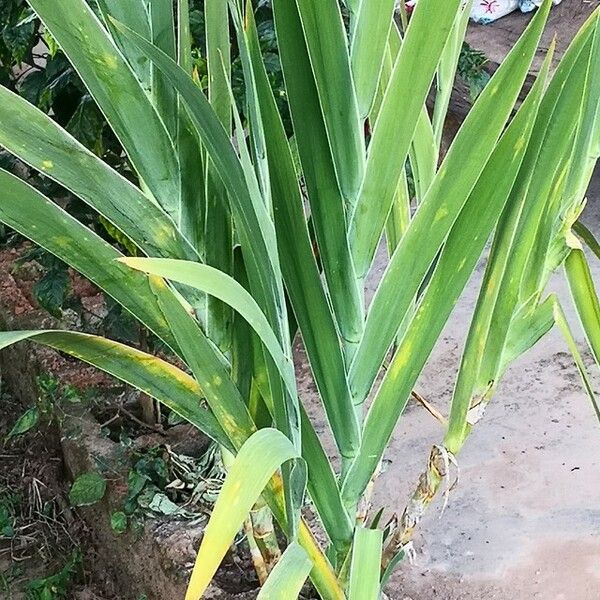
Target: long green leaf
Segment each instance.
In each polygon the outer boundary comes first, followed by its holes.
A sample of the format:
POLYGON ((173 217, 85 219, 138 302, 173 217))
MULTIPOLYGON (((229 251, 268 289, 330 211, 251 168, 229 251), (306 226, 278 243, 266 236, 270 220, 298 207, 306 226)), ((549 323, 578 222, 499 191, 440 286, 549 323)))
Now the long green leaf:
MULTIPOLYGON (((265 411, 262 410, 265 406, 257 381, 260 368, 257 360, 264 357, 264 353, 256 349, 260 344, 249 325, 242 316, 232 311, 233 315, 232 328, 231 367, 231 374, 242 397, 247 399, 247 404, 251 415, 258 428, 269 426, 271 422, 265 411), (265 415, 264 421, 260 415, 265 415)), ((234 278, 247 290, 248 282, 241 252, 238 248, 234 253, 234 278)))
MULTIPOLYGON (((411 200, 409 192, 406 167, 401 173, 392 207, 387 219, 385 232, 388 255, 391 256, 408 227, 411 217, 411 200)), ((401 44, 400 34, 394 21, 390 30, 385 54, 382 72, 380 77, 379 88, 370 117, 371 123, 376 121, 392 72, 395 60, 399 52, 401 44)), ((419 178, 413 165, 413 176, 415 180, 415 187, 418 188, 417 182, 419 178)), ((437 163, 437 156, 431 162, 433 174, 437 163)), ((423 119, 420 117, 417 128, 423 119)), ((421 114, 426 113, 425 106, 421 114)), ((433 133, 430 127, 432 141, 433 133)), ((433 143, 429 146, 433 149, 433 143)), ((425 114, 427 121, 429 117, 425 114)))
POLYGON ((473 0, 468 0, 457 15, 452 32, 448 40, 441 57, 436 78, 436 93, 433 118, 433 126, 436 148, 440 148, 445 120, 450 102, 460 55, 471 11, 473 0))
POLYGON ((456 137, 426 196, 392 257, 370 307, 363 336, 351 369, 351 385, 353 393, 359 401, 364 400, 405 316, 441 246, 485 167, 510 114, 526 76, 546 21, 549 6, 547 2, 544 8, 538 12, 479 98, 456 137))
POLYGON ((271 209, 271 195, 269 169, 266 153, 266 134, 260 113, 260 106, 257 96, 256 79, 249 51, 248 42, 245 32, 249 26, 249 20, 253 18, 254 9, 251 0, 241 3, 237 0, 228 0, 236 31, 241 63, 244 74, 244 78, 246 102, 246 109, 250 133, 249 140, 252 146, 253 165, 265 204, 271 209))
MULTIPOLYGON (((259 389, 273 417, 275 426, 285 433, 300 448, 301 442, 299 401, 297 395, 286 391, 275 363, 262 347, 255 346, 254 358, 258 383, 262 383, 265 387, 259 389)), ((273 224, 265 210, 270 208, 268 199, 263 195, 259 181, 263 173, 260 167, 255 170, 246 142, 244 131, 238 111, 233 112, 240 163, 255 214, 270 233, 273 224)), ((278 294, 274 304, 267 305, 267 309, 272 307, 272 322, 279 331, 284 347, 290 348, 289 328, 283 312, 275 303, 282 302, 283 290, 276 245, 275 237, 268 236, 265 240, 270 252, 269 257, 277 271, 277 278, 271 281, 278 294)), ((287 515, 297 515, 299 508, 298 502, 302 502, 307 477, 303 470, 286 464, 282 469, 282 476, 284 485, 285 511, 287 515)), ((242 37, 240 32, 242 60, 250 88, 254 90, 254 81, 242 37)), ((295 539, 297 535, 297 519, 287 519, 286 523, 288 539, 295 539)), ((254 126, 260 125, 255 106, 252 119, 254 126)), ((236 103, 230 86, 231 105, 235 107, 236 103)), ((249 94, 249 102, 253 102, 254 91, 249 94)), ((265 153, 255 145, 255 153, 265 153)), ((237 18, 237 9, 234 5, 233 15, 237 18)), ((258 160, 264 167, 264 159, 258 160)), ((254 283, 250 280, 250 288, 254 283)), ((241 250, 244 254, 244 244, 241 250)))
POLYGON ((392 255, 409 225, 410 221, 410 200, 407 177, 404 172, 398 185, 396 196, 386 223, 385 236, 386 234, 386 244, 388 252, 388 256, 392 255))
MULTIPOLYGON (((152 39, 153 44, 174 60, 176 60, 177 54, 177 48, 175 26, 175 17, 172 0, 152 0, 147 3, 150 20, 152 39)), ((157 72, 152 76, 157 78, 157 72)))
POLYGON ((393 357, 365 421, 361 452, 353 464, 343 484, 343 499, 350 505, 356 501, 367 485, 381 458, 399 417, 404 409, 413 387, 447 320, 474 269, 488 239, 504 207, 520 168, 535 120, 550 62, 548 60, 530 94, 501 138, 474 188, 454 224, 439 258, 433 275, 414 316, 410 322, 393 357), (499 181, 498 172, 502 169, 503 176, 499 181))
POLYGON ((588 342, 595 356, 596 361, 600 366, 600 304, 588 263, 581 249, 573 249, 566 259, 565 270, 571 293, 576 308, 588 342))
POLYGON ((359 445, 359 432, 350 397, 343 358, 332 315, 323 288, 311 245, 304 214, 304 208, 291 152, 264 67, 254 21, 250 13, 246 18, 247 40, 254 68, 262 119, 269 134, 267 138, 267 155, 271 180, 275 224, 279 242, 278 246, 285 283, 307 352, 309 361, 337 444, 343 456, 354 457, 359 445))
POLYGON ((265 583, 258 593, 257 600, 294 600, 298 597, 312 567, 312 562, 300 545, 293 541, 284 552, 267 579, 265 583))
POLYGON ((354 538, 350 576, 349 600, 378 600, 380 596, 380 579, 379 581, 383 538, 383 531, 379 529, 372 529, 361 527, 357 527, 354 538))
MULTIPOLYGON (((228 9, 226 0, 205 0, 205 25, 208 78, 208 95, 209 101, 226 132, 231 132, 232 116, 232 106, 229 95, 231 66, 228 9)), ((228 205, 227 192, 212 162, 208 160, 206 166, 206 197, 204 243, 206 259, 207 263, 227 273, 231 273, 233 268, 233 225, 228 205)), ((226 351, 231 343, 231 326, 232 314, 225 304, 213 298, 208 298, 207 332, 222 350, 226 351)))
POLYGON ((409 158, 415 186, 415 193, 418 205, 422 202, 426 195, 435 177, 438 164, 438 148, 434 137, 434 133, 427 109, 424 106, 417 122, 415 133, 409 153, 409 158))
MULTIPOLYGON (((178 117, 176 143, 176 148, 179 159, 180 172, 181 198, 179 221, 179 227, 182 233, 203 257, 205 256, 205 215, 206 211, 205 196, 205 175, 204 152, 192 125, 184 103, 178 96, 178 117)), ((193 73, 192 46, 193 42, 191 33, 189 0, 177 0, 177 61, 179 65, 190 77, 193 73)))
MULTIPOLYGON (((564 56, 541 103, 536 122, 522 167, 512 192, 512 197, 501 219, 494 241, 464 352, 453 397, 445 443, 450 451, 457 452, 462 446, 474 419, 468 416, 470 409, 488 401, 507 363, 519 355, 508 349, 511 344, 518 353, 529 349, 530 333, 538 329, 530 325, 534 320, 545 333, 552 324, 554 319, 543 317, 549 311, 539 306, 532 315, 529 305, 530 298, 523 298, 524 307, 519 311, 520 284, 527 255, 531 246, 530 230, 546 199, 542 196, 534 196, 527 202, 529 186, 535 174, 543 182, 548 176, 548 170, 536 171, 536 167, 548 126, 555 122, 554 113, 563 89, 568 88, 567 83, 577 59, 590 36, 585 28, 577 36, 564 56), (510 337, 510 333, 518 335, 514 342, 510 337), (525 344, 520 348, 519 335, 525 344)), ((563 113, 562 119, 571 117, 563 113)))
MULTIPOLYGON (((276 364, 262 346, 254 344, 254 362, 255 370, 254 377, 256 382, 260 387, 260 392, 270 411, 276 425, 300 446, 299 419, 299 403, 296 394, 289 394, 285 389, 276 364)), ((246 142, 244 131, 238 112, 233 110, 237 145, 240 156, 240 162, 251 197, 251 201, 260 219, 264 213, 265 203, 261 193, 259 183, 246 142)), ((290 484, 292 475, 286 465, 283 469, 287 507, 285 511, 289 514, 295 501, 295 495, 290 484)), ((289 349, 291 345, 290 336, 290 329, 280 331, 284 347, 289 349)), ((268 246, 274 258, 277 252, 276 247, 268 246)), ((231 106, 235 106, 235 100, 230 87, 231 106)), ((291 538, 295 537, 295 532, 287 530, 291 538)), ((279 289, 282 282, 278 279, 275 283, 279 289)), ((274 239, 268 238, 266 242, 275 243, 274 239)), ((283 327, 286 320, 280 319, 283 327)), ((278 265, 278 261, 274 259, 274 264, 278 265)), ((272 221, 268 221, 269 228, 272 221)))
POLYGON ((98 7, 100 8, 105 25, 111 33, 117 45, 133 70, 145 91, 150 92, 152 85, 152 72, 150 61, 134 46, 127 41, 112 25, 109 15, 122 22, 144 38, 151 39, 150 22, 145 0, 133 0, 126 2, 119 0, 98 0, 98 7))
POLYGON ((598 420, 600 423, 600 407, 595 394, 593 386, 571 330, 563 310, 558 300, 555 297, 554 308, 554 318, 566 341, 581 376, 587 393, 592 403, 592 406, 598 420))
POLYGON ((0 220, 53 254, 78 271, 121 304, 175 351, 179 349, 148 285, 147 277, 117 262, 123 256, 114 248, 28 184, 11 174, 0 169, 0 220))
POLYGON ((346 218, 344 202, 337 184, 335 170, 309 57, 302 31, 302 25, 295 3, 287 0, 274 0, 273 7, 280 55, 298 151, 306 185, 319 252, 338 328, 346 345, 352 347, 359 341, 362 330, 362 306, 361 291, 358 286, 346 233, 346 218))
POLYGON ((175 258, 197 259, 197 255, 189 243, 179 232, 170 218, 138 189, 78 142, 44 113, 4 87, 0 87, 0 144, 31 166, 71 191, 91 206, 124 233, 146 254, 175 258))
POLYGON ((592 233, 584 224, 578 221, 573 224, 573 230, 585 243, 594 254, 598 258, 600 259, 600 245, 592 233))
POLYGON ((481 303, 486 313, 482 331, 487 331, 486 351, 477 350, 480 366, 477 370, 478 384, 487 386, 488 382, 495 379, 508 324, 519 309, 519 305, 529 302, 531 294, 541 293, 539 279, 524 276, 527 261, 533 249, 539 246, 547 249, 550 233, 546 228, 543 239, 536 240, 535 235, 554 187, 553 182, 559 182, 565 171, 564 161, 556 153, 554 147, 547 144, 548 136, 552 136, 559 146, 565 142, 556 139, 559 132, 566 136, 572 134, 577 118, 577 95, 572 92, 582 85, 587 63, 590 32, 589 27, 584 27, 575 38, 563 58, 543 98, 530 144, 518 178, 512 193, 515 199, 502 219, 490 258, 489 274, 485 274, 484 287, 490 287, 485 293, 494 298, 481 303), (527 292, 522 287, 522 281, 527 283, 527 292), (562 103, 566 97, 568 104, 562 103), (563 109, 570 108, 571 113, 563 109))
MULTIPOLYGON (((527 188, 527 196, 525 200, 525 216, 521 230, 518 235, 520 247, 529 249, 526 266, 521 284, 520 299, 526 299, 545 285, 550 271, 554 269, 557 258, 552 256, 552 244, 557 236, 566 253, 560 230, 562 213, 566 215, 582 198, 575 198, 565 206, 563 196, 571 165, 569 151, 576 136, 582 101, 586 96, 586 85, 591 46, 589 43, 582 50, 569 74, 568 78, 556 101, 551 117, 544 111, 542 119, 547 118, 547 124, 542 120, 538 129, 544 133, 541 149, 537 157, 533 174, 527 188)), ((547 97, 552 99, 554 88, 550 88, 547 97)), ((564 253, 559 252, 560 260, 564 259, 564 253)))
POLYGON ((353 525, 351 519, 343 504, 337 478, 329 458, 303 406, 301 406, 302 448, 302 454, 308 466, 308 491, 328 537, 338 551, 343 552, 347 550, 352 539, 353 525))
POLYGON ((344 27, 337 0, 295 0, 298 10, 309 55, 322 113, 324 119, 334 164, 341 192, 346 199, 353 203, 357 196, 364 172, 364 139, 352 77, 344 27))
POLYGON ((227 2, 220 0, 205 0, 205 27, 207 50, 208 88, 209 100, 220 121, 226 130, 230 131, 232 118, 229 94, 229 81, 231 65, 228 9, 227 2))
POLYGON ((363 0, 360 6, 355 26, 352 33, 351 48, 351 66, 358 104, 360 116, 365 119, 370 112, 375 96, 383 63, 387 40, 392 23, 395 0, 385 0, 378 2, 363 0))
POLYGON ((420 0, 412 17, 406 36, 395 64, 387 92, 383 100, 370 142, 365 175, 351 223, 350 237, 358 275, 363 276, 367 273, 383 230, 408 153, 420 112, 428 93, 441 54, 453 24, 461 0, 449 0, 441 3, 437 0, 420 0), (400 108, 402 112, 401 118, 398 112, 400 108))
POLYGON ((176 218, 178 211, 179 192, 178 165, 172 142, 163 123, 131 69, 112 40, 103 29, 100 23, 84 0, 30 0, 30 4, 64 51, 102 111, 128 154, 134 167, 155 198, 172 217, 176 218))
POLYGON ((178 63, 187 73, 191 74, 193 68, 192 53, 193 38, 192 38, 190 18, 190 5, 189 0, 177 0, 177 49, 178 63))
POLYGON ((125 345, 102 337, 76 332, 53 330, 44 331, 12 331, 0 332, 0 349, 21 341, 28 340, 51 347, 92 365, 151 396, 200 429, 218 443, 228 448, 232 448, 231 442, 211 412, 201 406, 203 391, 195 380, 183 371, 161 359, 125 345))
POLYGON ((588 28, 595 20, 594 33, 589 57, 588 70, 581 114, 578 133, 572 154, 572 165, 566 186, 569 198, 582 199, 586 191, 597 160, 600 155, 600 71, 597 66, 600 62, 600 10, 598 8, 585 24, 588 28))
POLYGON ((267 428, 254 433, 241 448, 229 470, 205 531, 188 587, 185 600, 198 600, 207 588, 218 567, 251 509, 278 468, 288 461, 299 458, 297 452, 289 439, 278 430, 267 428))
MULTIPOLYGON (((415 187, 415 195, 418 205, 422 201, 434 178, 438 164, 439 154, 439 149, 435 139, 432 124, 426 104, 421 109, 417 122, 415 131, 409 152, 409 159, 415 187)), ((395 22, 390 31, 388 42, 388 55, 392 62, 392 69, 400 50, 403 41, 395 22)), ((385 93, 389 84, 390 70, 384 90, 385 93)), ((446 48, 440 60, 443 61, 443 57, 452 36, 447 43, 446 48)), ((406 178, 404 169, 401 177, 406 178)))
MULTIPOLYGON (((147 5, 150 23, 151 36, 148 40, 174 60, 178 58, 175 25, 174 0, 151 0, 147 5)), ((168 80, 156 66, 152 64, 152 81, 151 96, 158 113, 165 124, 167 130, 172 139, 176 140, 179 114, 177 98, 177 94, 168 80)))

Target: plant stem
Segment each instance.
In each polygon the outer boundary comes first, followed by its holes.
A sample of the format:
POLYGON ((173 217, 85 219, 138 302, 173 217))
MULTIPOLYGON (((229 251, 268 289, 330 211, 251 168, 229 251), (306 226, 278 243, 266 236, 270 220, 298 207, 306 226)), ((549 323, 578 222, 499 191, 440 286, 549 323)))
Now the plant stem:
POLYGON ((254 568, 261 586, 264 584, 268 576, 268 571, 264 560, 260 550, 255 540, 253 527, 250 519, 246 519, 244 523, 244 530, 248 543, 254 568))
POLYGON ((279 560, 281 556, 281 552, 275 531, 271 511, 267 505, 260 499, 251 510, 250 517, 255 541, 263 558, 267 572, 268 574, 279 560))
MULTIPOLYGON (((323 600, 345 600, 345 594, 331 565, 304 519, 300 519, 297 541, 305 550, 313 564, 310 576, 312 582, 323 600)), ((287 521, 285 513, 283 494, 283 483, 280 475, 275 475, 271 480, 265 491, 265 498, 275 517, 284 531, 287 531, 287 521)))
POLYGON ((385 570, 398 553, 411 541, 415 529, 422 517, 434 498, 442 481, 448 476, 448 452, 444 447, 436 445, 432 448, 428 462, 427 468, 420 476, 417 486, 404 510, 397 529, 390 537, 384 549, 382 557, 382 566, 385 570))
POLYGON ((371 478, 358 504, 356 515, 356 523, 365 527, 371 505, 371 501, 376 481, 382 471, 381 460, 378 467, 371 478))

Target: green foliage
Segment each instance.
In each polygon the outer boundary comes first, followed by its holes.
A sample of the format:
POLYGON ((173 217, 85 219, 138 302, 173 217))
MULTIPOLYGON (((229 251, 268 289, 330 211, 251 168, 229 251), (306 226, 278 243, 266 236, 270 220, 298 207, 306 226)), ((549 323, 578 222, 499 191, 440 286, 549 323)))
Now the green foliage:
POLYGON ((2 26, 0 32, 0 82, 4 85, 11 85, 15 79, 13 67, 27 61, 28 58, 32 58, 33 49, 37 41, 37 34, 36 27, 40 24, 26 3, 21 0, 2 0, 0 7, 2 14, 2 26))
MULTIPOLYGON (((93 393, 93 389, 89 389, 83 394, 74 386, 70 384, 66 384, 48 373, 42 373, 36 377, 36 383, 39 393, 36 406, 40 414, 40 418, 45 425, 53 423, 62 424, 65 409, 65 405, 79 403, 88 398, 89 395, 93 393)), ((75 429, 68 435, 75 435, 75 429)))
POLYGON ((32 289, 32 293, 39 304, 53 316, 60 318, 62 315, 62 309, 69 297, 70 287, 70 280, 67 265, 53 255, 40 248, 35 247, 19 257, 19 259, 14 264, 18 266, 30 261, 34 261, 38 263, 44 271, 43 275, 34 285, 32 289))
POLYGON ((167 447, 155 447, 134 453, 130 460, 134 461, 127 477, 127 493, 123 501, 122 510, 114 514, 111 522, 115 531, 121 532, 119 528, 126 529, 129 523, 136 527, 141 526, 145 517, 174 516, 181 518, 198 519, 206 509, 214 504, 222 484, 223 470, 216 446, 211 446, 199 459, 177 454, 167 447))
POLYGON ((75 550, 67 564, 58 572, 50 576, 33 580, 27 585, 26 596, 26 600, 59 600, 68 598, 72 582, 79 571, 81 564, 81 556, 80 552, 75 550))
POLYGON ((5 570, 0 572, 0 591, 6 594, 9 599, 12 592, 14 583, 19 580, 23 573, 22 567, 14 564, 5 570))
POLYGON ((50 314, 57 317, 61 317, 62 313, 61 309, 66 300, 70 283, 68 273, 61 261, 54 261, 59 266, 50 268, 37 283, 33 287, 32 291, 36 299, 42 307, 46 309, 50 314))
MULTIPOLYGON (((568 333, 554 296, 544 297, 548 278, 574 249, 571 230, 600 150, 598 107, 600 100, 600 12, 593 13, 551 77, 552 48, 525 102, 517 103, 540 40, 551 3, 547 0, 481 93, 446 154, 440 158, 441 137, 456 71, 481 76, 482 58, 461 51, 467 14, 460 1, 419 0, 404 35, 378 3, 348 3, 349 16, 332 0, 276 0, 243 7, 239 2, 195 4, 177 3, 178 14, 145 12, 142 0, 118 6, 118 20, 104 1, 98 22, 84 0, 29 0, 78 72, 122 146, 119 163, 89 151, 52 120, 6 89, 0 89, 0 144, 106 219, 113 243, 106 244, 106 234, 5 169, 0 171, 0 220, 93 281, 121 310, 148 328, 166 349, 167 360, 148 353, 151 343, 137 348, 98 336, 66 331, 1 332, 0 347, 30 339, 85 361, 138 388, 202 430, 227 452, 236 454, 203 542, 187 599, 198 598, 249 511, 270 509, 287 539, 289 553, 266 587, 293 598, 307 573, 323 600, 375 600, 391 571, 408 552, 411 536, 508 367, 556 324, 568 333), (432 448, 426 468, 397 526, 364 528, 371 487, 376 483, 380 462, 424 366, 492 235, 494 239, 452 399, 445 438, 432 448), (330 432, 322 437, 308 417, 294 380, 294 337, 302 341, 330 432), (383 237, 391 257, 369 307, 364 300, 364 285, 383 237), (323 549, 302 514, 307 492, 328 540, 323 549), (425 104, 434 81, 437 91, 432 120, 425 104), (286 95, 272 91, 282 71, 286 95), (388 37, 370 45, 371 32, 388 37), (72 28, 88 36, 82 45, 72 28)), ((171 457, 158 450, 136 458, 122 512, 131 523, 140 512, 185 515, 169 482, 171 457)), ((596 328, 597 303, 581 301, 590 284, 573 287, 585 326, 596 328)), ((104 494, 98 473, 95 484, 80 487, 84 503, 104 494)), ((196 486, 192 468, 176 478, 196 486)), ((121 530, 125 522, 120 514, 113 523, 121 530)))
POLYGON ((7 507, 3 505, 0 505, 0 534, 3 538, 12 539, 14 536, 14 520, 7 507))
MULTIPOLYGON (((16 91, 34 105, 49 114, 69 132, 93 152, 124 173, 130 173, 130 166, 121 159, 121 147, 108 126, 107 121, 52 35, 42 24, 25 0, 0 0, 1 23, 0 40, 0 84, 16 91)), ((285 96, 282 71, 279 62, 271 8, 267 3, 259 1, 257 5, 257 17, 259 38, 269 78, 281 108, 285 108, 285 96)), ((189 16, 193 47, 194 66, 203 90, 208 87, 204 14, 204 0, 191 0, 189 16)), ((238 55, 233 61, 232 87, 239 107, 243 112, 245 105, 244 93, 245 86, 241 61, 238 55)), ((0 160, 6 164, 10 158, 0 151, 0 160)), ((92 8, 97 10, 95 1, 90 1, 92 8)))
POLYGON ((113 531, 117 534, 122 534, 127 530, 128 524, 128 518, 126 514, 122 511, 118 511, 111 514, 111 527, 113 531))
POLYGON ((55 377, 47 373, 42 373, 36 378, 36 383, 40 392, 40 401, 42 409, 46 412, 51 412, 54 406, 66 403, 76 403, 81 402, 82 396, 79 390, 71 384, 65 384, 55 377))
POLYGON ((80 392, 73 386, 69 384, 64 384, 49 374, 43 373, 36 377, 36 384, 39 391, 39 395, 36 404, 21 414, 4 440, 5 445, 12 439, 23 435, 43 425, 45 426, 56 419, 60 419, 62 414, 62 407, 64 403, 79 403, 82 399, 80 392))
POLYGON ((458 63, 457 71, 459 76, 468 84, 471 101, 475 101, 486 85, 489 81, 490 77, 489 73, 484 68, 488 61, 487 57, 482 51, 474 49, 467 43, 463 42, 458 63))
POLYGON ((169 480, 168 465, 162 457, 163 451, 159 448, 155 448, 139 456, 128 475, 128 488, 127 495, 124 501, 123 512, 130 516, 135 514, 140 509, 149 509, 154 501, 155 496, 164 490, 169 480))
POLYGON ((15 537, 16 510, 20 502, 20 498, 17 494, 4 490, 0 491, 0 538, 11 539, 15 537))
POLYGON ((37 407, 33 407, 29 409, 19 417, 5 439, 5 443, 15 437, 22 435, 37 426, 39 419, 39 411, 37 407))
POLYGON ((50 33, 42 24, 25 0, 2 0, 0 11, 2 17, 0 39, 0 83, 16 91, 30 102, 52 116, 73 135, 98 155, 104 156, 115 165, 120 164, 120 149, 99 109, 88 93, 81 80, 50 33))
POLYGON ((89 506, 97 503, 102 500, 106 491, 106 481, 103 476, 96 472, 90 472, 79 475, 72 484, 69 494, 69 501, 74 506, 89 506))

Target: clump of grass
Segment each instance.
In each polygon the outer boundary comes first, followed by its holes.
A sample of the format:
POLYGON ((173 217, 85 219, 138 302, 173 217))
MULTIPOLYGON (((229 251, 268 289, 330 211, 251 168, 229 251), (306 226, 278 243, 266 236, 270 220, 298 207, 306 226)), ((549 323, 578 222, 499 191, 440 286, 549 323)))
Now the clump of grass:
POLYGON ((444 156, 441 140, 470 10, 459 0, 419 0, 402 36, 393 18, 395 2, 346 2, 346 21, 336 0, 273 0, 278 57, 285 82, 285 111, 274 96, 251 3, 207 1, 204 6, 207 80, 201 79, 192 57, 187 2, 155 12, 156 4, 99 2, 99 20, 83 0, 29 1, 82 78, 124 148, 134 181, 127 180, 24 100, 0 87, 0 145, 72 192, 110 222, 138 249, 129 257, 17 177, 0 170, 0 219, 93 281, 169 348, 173 361, 104 337, 64 331, 2 332, 0 347, 29 339, 75 356, 132 385, 202 430, 219 445, 228 472, 205 532, 187 596, 191 600, 202 595, 234 537, 244 524, 264 584, 259 597, 297 597, 308 575, 323 600, 375 600, 393 567, 410 552, 413 533, 509 366, 558 323, 581 364, 557 299, 545 293, 550 274, 563 264, 587 286, 588 300, 573 286, 591 345, 597 341, 597 295, 572 257, 585 259, 571 230, 582 208, 585 189, 600 151, 597 72, 600 59, 599 10, 587 21, 551 77, 552 47, 526 100, 514 111, 544 28, 551 2, 547 0, 481 93, 444 156), (387 447, 426 362, 491 237, 493 244, 449 407, 443 439, 433 447, 411 499, 398 522, 384 528, 370 518, 370 497, 387 447), (295 384, 294 338, 301 339, 331 436, 316 430, 295 384), (365 302, 365 281, 384 237, 390 259, 369 305, 365 302), (241 116, 235 101, 232 60, 234 46, 242 67, 246 109, 241 116), (304 517, 305 496, 309 495, 320 521, 313 529, 304 517), (282 553, 274 533, 273 519, 279 523, 287 541, 282 553), (432 117, 425 106, 434 80, 437 91, 432 117), (324 548, 316 539, 321 527, 326 537, 324 548), (408 186, 407 160, 414 185, 408 186))

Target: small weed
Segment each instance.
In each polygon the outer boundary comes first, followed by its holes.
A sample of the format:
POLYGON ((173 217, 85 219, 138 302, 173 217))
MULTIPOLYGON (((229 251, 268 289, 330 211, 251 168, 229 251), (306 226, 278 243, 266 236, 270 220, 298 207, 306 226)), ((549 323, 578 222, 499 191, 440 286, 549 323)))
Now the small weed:
POLYGON ((96 504, 103 498, 106 491, 106 480, 98 472, 90 472, 79 475, 74 482, 69 493, 69 501, 74 506, 88 506, 96 504))
POLYGON ((13 438, 24 434, 37 426, 39 419, 39 410, 37 406, 34 406, 21 415, 17 420, 5 439, 5 444, 13 438))
POLYGON ((47 577, 33 580, 27 585, 26 600, 56 600, 68 598, 68 593, 74 578, 78 573, 82 560, 80 550, 74 550, 70 559, 66 565, 58 572, 47 577))
POLYGON ((36 380, 39 391, 37 402, 35 406, 31 407, 19 416, 7 435, 4 439, 5 444, 11 440, 33 430, 41 424, 50 424, 57 416, 57 408, 66 403, 77 403, 82 401, 82 397, 79 391, 73 386, 69 384, 61 384, 59 380, 50 375, 45 373, 39 375, 36 380))
POLYGON ((12 539, 15 535, 16 511, 20 502, 20 496, 14 493, 0 490, 0 538, 12 539))
POLYGON ((215 501, 222 484, 224 473, 217 446, 211 446, 202 457, 197 458, 176 454, 167 446, 158 446, 133 454, 133 465, 128 474, 128 490, 121 509, 111 515, 111 527, 116 534, 122 533, 129 527, 140 530, 145 517, 168 516, 191 519, 203 519, 207 510, 215 501))
POLYGON ((490 75, 484 68, 488 61, 487 56, 482 52, 471 47, 468 43, 464 42, 461 51, 458 64, 458 73, 462 79, 466 82, 469 87, 470 97, 473 102, 483 90, 490 78, 490 75))
POLYGON ((37 384, 40 391, 40 401, 50 412, 54 406, 66 403, 77 403, 83 400, 81 392, 74 386, 70 384, 62 384, 58 379, 47 373, 42 373, 37 378, 37 384))
POLYGON ((3 593, 2 597, 11 598, 16 582, 22 577, 23 571, 20 565, 13 564, 8 568, 0 573, 0 593, 3 593))

